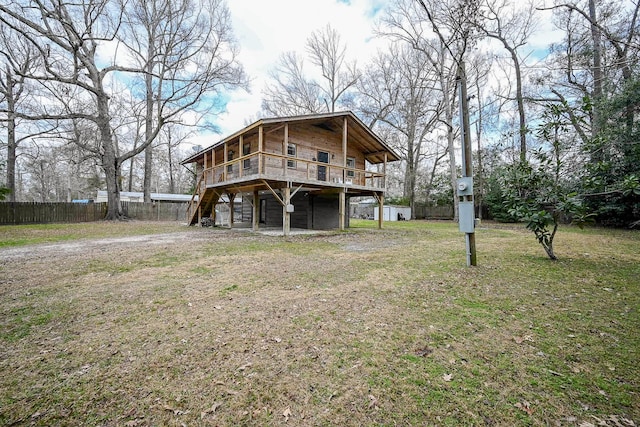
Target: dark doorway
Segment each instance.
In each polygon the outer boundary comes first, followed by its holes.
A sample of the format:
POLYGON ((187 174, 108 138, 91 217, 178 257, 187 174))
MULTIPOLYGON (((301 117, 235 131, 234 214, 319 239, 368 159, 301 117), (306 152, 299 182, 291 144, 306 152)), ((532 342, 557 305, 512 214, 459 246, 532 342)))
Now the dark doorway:
POLYGON ((266 223, 266 213, 267 209, 266 208, 266 204, 267 200, 265 199, 260 199, 259 214, 259 223, 266 223))

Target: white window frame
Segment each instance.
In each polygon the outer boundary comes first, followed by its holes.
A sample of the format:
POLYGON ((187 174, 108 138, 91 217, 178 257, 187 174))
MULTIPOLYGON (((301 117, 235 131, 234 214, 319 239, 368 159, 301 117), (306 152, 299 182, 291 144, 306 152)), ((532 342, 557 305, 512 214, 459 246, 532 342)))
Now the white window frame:
MULTIPOLYGON (((287 148, 287 156, 290 157, 297 158, 297 145, 293 143, 288 143, 287 148)), ((287 168, 294 169, 296 169, 297 165, 297 163, 295 160, 291 160, 287 159, 287 168)))
MULTIPOLYGON (((355 169, 356 165, 356 159, 353 157, 347 157, 346 166, 346 167, 351 169, 355 169)), ((355 177, 355 171, 351 170, 347 170, 346 176, 347 178, 351 178, 355 177)))
MULTIPOLYGON (((251 144, 249 143, 244 143, 242 148, 243 152, 243 156, 249 155, 251 151, 251 144)), ((244 159, 243 162, 243 168, 248 170, 251 166, 251 159, 244 159)))

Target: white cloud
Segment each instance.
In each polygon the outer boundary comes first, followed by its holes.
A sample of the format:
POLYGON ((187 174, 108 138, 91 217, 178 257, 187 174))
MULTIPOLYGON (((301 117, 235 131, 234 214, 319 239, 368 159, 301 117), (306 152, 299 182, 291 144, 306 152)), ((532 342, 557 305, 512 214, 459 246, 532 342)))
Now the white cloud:
MULTIPOLYGON (((285 52, 292 50, 304 55, 306 41, 312 32, 322 28, 329 24, 340 34, 341 39, 347 46, 347 54, 350 60, 356 60, 359 65, 364 65, 385 42, 374 37, 374 29, 376 20, 389 2, 385 0, 319 0, 311 1, 289 0, 228 0, 228 5, 232 18, 235 36, 241 46, 239 59, 252 81, 250 94, 241 89, 231 93, 226 112, 214 118, 214 122, 220 127, 219 134, 200 135, 197 139, 198 144, 207 146, 240 129, 259 118, 261 99, 261 92, 267 80, 269 71, 274 67, 280 55, 285 52)), ((538 30, 527 47, 520 49, 528 57, 529 51, 545 51, 549 43, 558 39, 558 33, 552 26, 551 19, 553 12, 545 11, 540 14, 542 19, 538 30)))
POLYGON ((347 45, 347 56, 363 65, 375 52, 378 41, 373 39, 373 31, 376 14, 385 2, 381 0, 316 0, 312 2, 296 0, 273 0, 268 2, 257 0, 229 0, 228 4, 232 17, 235 35, 240 45, 240 60, 252 81, 250 94, 240 90, 233 93, 227 107, 227 112, 221 115, 215 120, 220 129, 220 134, 210 135, 212 143, 244 127, 248 120, 257 120, 261 102, 261 92, 267 79, 269 70, 273 68, 282 53, 292 51, 304 54, 306 40, 313 32, 330 24, 340 35, 342 42, 347 45))

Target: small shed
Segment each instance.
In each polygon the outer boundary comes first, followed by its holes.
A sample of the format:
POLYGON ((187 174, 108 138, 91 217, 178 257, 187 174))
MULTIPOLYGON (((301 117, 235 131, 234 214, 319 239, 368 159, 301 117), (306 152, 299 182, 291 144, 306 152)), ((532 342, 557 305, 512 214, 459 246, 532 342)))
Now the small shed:
MULTIPOLYGON (((411 208, 407 206, 385 205, 383 208, 383 221, 392 221, 407 220, 411 219, 411 208)), ((377 220, 379 219, 379 212, 376 208, 374 211, 374 219, 377 220)))

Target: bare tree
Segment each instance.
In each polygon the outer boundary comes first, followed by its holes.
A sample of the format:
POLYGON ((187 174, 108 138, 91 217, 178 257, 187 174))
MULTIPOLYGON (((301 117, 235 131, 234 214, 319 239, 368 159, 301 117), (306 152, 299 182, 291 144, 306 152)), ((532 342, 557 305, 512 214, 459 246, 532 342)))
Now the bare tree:
POLYGON ((346 46, 342 44, 338 32, 328 24, 324 29, 313 32, 307 42, 307 51, 312 63, 320 69, 323 78, 322 83, 317 83, 321 97, 324 102, 326 110, 330 112, 334 112, 337 104, 347 91, 357 83, 360 75, 355 63, 348 63, 346 60, 346 46))
POLYGON ((361 90, 365 108, 370 110, 370 121, 379 127, 387 127, 391 129, 391 143, 400 154, 404 162, 403 196, 407 198, 412 209, 412 216, 415 217, 415 209, 417 182, 422 164, 427 158, 434 159, 436 166, 440 157, 437 144, 428 144, 430 137, 439 119, 441 105, 438 97, 435 93, 438 87, 437 76, 431 68, 428 60, 422 52, 404 44, 399 47, 391 47, 389 52, 379 55, 375 61, 377 71, 363 79, 361 90), (377 81, 371 81, 376 77, 381 79, 377 81))
POLYGON ((333 112, 347 101, 346 94, 355 87, 360 75, 355 63, 349 63, 346 59, 346 46, 342 43, 338 32, 328 25, 324 29, 313 32, 307 40, 306 49, 309 61, 318 68, 316 74, 314 69, 308 71, 303 69, 304 60, 294 52, 288 52, 281 55, 274 71, 270 73, 271 81, 267 83, 263 91, 262 109, 268 114, 277 116, 321 112, 333 112), (320 78, 313 78, 318 73, 320 78))
MULTIPOLYGON (((457 129, 454 123, 456 76, 459 72, 460 64, 469 44, 474 40, 475 23, 477 19, 477 2, 470 0, 426 1, 420 0, 396 0, 387 15, 382 19, 382 27, 377 31, 379 35, 407 43, 415 49, 422 51, 436 75, 442 98, 440 122, 445 128, 448 146, 451 186, 455 188, 457 176, 455 149, 455 137, 457 129)), ((453 197, 455 219, 458 215, 457 197, 453 197)))
POLYGON ((28 114, 39 110, 35 88, 30 83, 25 76, 38 67, 37 51, 28 42, 2 27, 0 34, 0 111, 4 114, 0 120, 6 127, 7 134, 6 143, 7 156, 6 161, 6 183, 9 201, 16 201, 17 194, 16 181, 16 166, 18 155, 18 149, 21 144, 33 138, 51 131, 55 128, 55 123, 50 126, 44 123, 39 123, 20 119, 19 113, 28 114))
MULTIPOLYGON (((242 84, 245 76, 236 61, 236 50, 230 38, 228 10, 221 1, 212 0, 202 8, 191 5, 188 11, 197 11, 192 21, 183 23, 189 31, 184 32, 173 26, 166 29, 181 41, 177 53, 184 53, 188 59, 178 68, 174 69, 166 76, 158 73, 160 91, 156 105, 155 130, 136 148, 121 152, 113 125, 113 116, 122 113, 111 109, 112 97, 118 94, 112 91, 108 78, 117 79, 120 72, 131 76, 148 74, 148 70, 129 65, 120 55, 114 55, 110 65, 102 66, 105 60, 99 60, 99 50, 120 36, 123 11, 112 0, 89 0, 81 3, 37 1, 27 8, 18 3, 0 4, 0 22, 29 42, 39 53, 43 65, 38 71, 25 74, 28 79, 37 80, 48 92, 50 100, 44 113, 29 118, 88 121, 95 129, 99 143, 82 143, 82 147, 97 156, 104 171, 108 197, 107 219, 121 218, 119 181, 123 162, 140 153, 151 143, 164 123, 178 117, 180 112, 196 109, 204 102, 206 97, 225 87, 242 84), (204 31, 199 36, 204 38, 188 39, 196 31, 204 31)), ((168 67, 172 60, 169 55, 163 62, 168 67)))
POLYGON ((140 82, 143 89, 139 95, 140 100, 144 107, 144 136, 141 142, 145 147, 145 168, 143 189, 146 202, 150 201, 150 189, 152 174, 153 142, 165 124, 180 122, 182 113, 188 110, 199 114, 220 112, 216 102, 204 102, 204 95, 214 97, 222 87, 237 86, 246 86, 246 78, 235 62, 237 50, 233 39, 229 12, 221 0, 209 0, 201 2, 190 0, 136 0, 132 2, 120 0, 124 15, 122 29, 117 36, 118 42, 125 46, 126 53, 141 72, 140 82))
POLYGON ((527 145, 527 123, 524 104, 522 60, 518 52, 519 48, 525 46, 536 27, 536 10, 532 2, 528 2, 524 7, 509 0, 485 0, 482 4, 480 10, 480 18, 477 27, 481 34, 499 41, 508 53, 511 59, 515 76, 515 98, 518 114, 519 123, 518 128, 520 155, 520 162, 526 161, 527 145))
POLYGON ((270 80, 266 85, 263 91, 262 109, 269 115, 276 116, 282 116, 306 114, 323 111, 320 96, 319 87, 313 81, 308 79, 303 67, 305 62, 294 52, 288 52, 281 55, 275 69, 269 72, 270 80))

